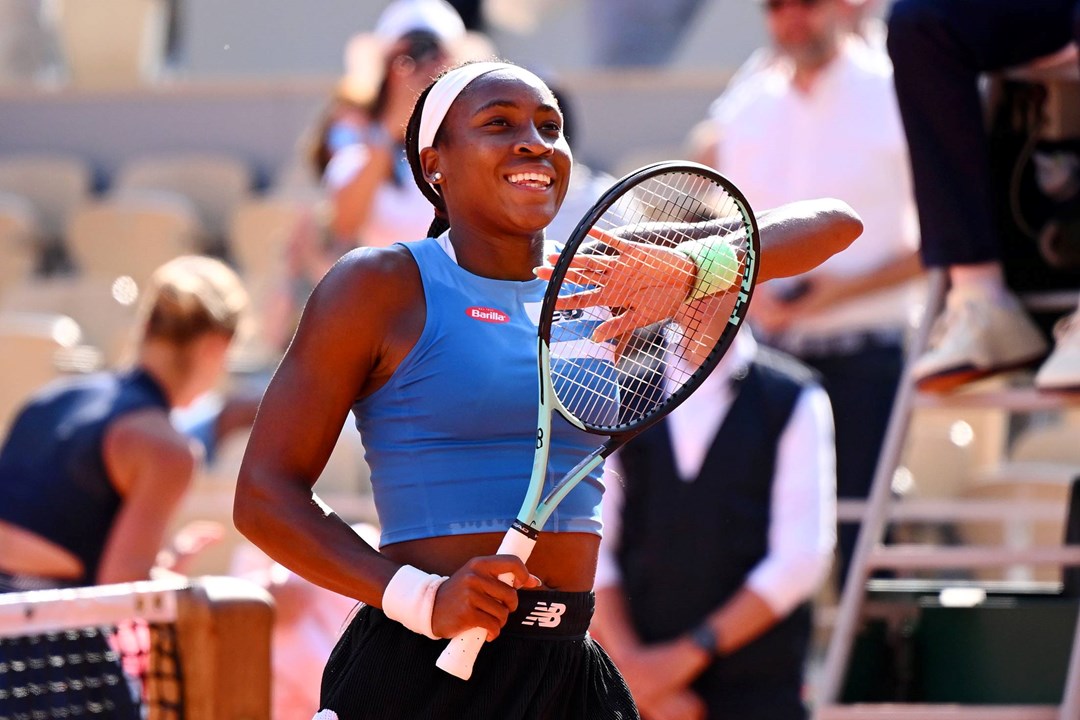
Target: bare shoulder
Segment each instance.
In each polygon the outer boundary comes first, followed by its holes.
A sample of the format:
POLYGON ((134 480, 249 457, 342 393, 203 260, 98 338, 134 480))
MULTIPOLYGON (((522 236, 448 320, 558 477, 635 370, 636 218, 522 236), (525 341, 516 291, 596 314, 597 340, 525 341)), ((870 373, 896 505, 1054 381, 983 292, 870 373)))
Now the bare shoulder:
POLYGON ((383 248, 358 248, 344 255, 328 272, 318 285, 312 297, 313 301, 336 306, 342 304, 348 307, 367 306, 393 300, 402 294, 419 288, 420 279, 418 267, 410 251, 403 246, 396 245, 383 248))
POLYGON ((103 454, 111 478, 121 492, 128 490, 141 478, 151 475, 159 482, 187 484, 192 476, 199 457, 191 440, 180 433, 172 426, 165 411, 155 408, 136 411, 125 415, 110 424, 104 439, 103 454))
MULTIPOLYGON (((320 404, 326 407, 347 396, 351 401, 381 385, 391 374, 421 332, 425 315, 423 288, 419 267, 408 249, 400 245, 383 248, 362 248, 349 252, 332 267, 316 287, 306 304, 292 342, 277 372, 288 382, 306 382, 313 375, 338 378, 336 383, 319 385, 326 392, 341 392, 341 398, 321 397, 320 404)), ((295 407, 295 398, 288 403, 295 407)))

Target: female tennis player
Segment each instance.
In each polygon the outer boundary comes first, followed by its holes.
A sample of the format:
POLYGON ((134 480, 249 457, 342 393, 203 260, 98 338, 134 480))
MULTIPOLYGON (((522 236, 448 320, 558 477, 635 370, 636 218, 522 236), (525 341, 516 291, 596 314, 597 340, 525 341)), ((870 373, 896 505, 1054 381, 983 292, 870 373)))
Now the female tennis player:
MULTIPOLYGON (((560 207, 573 166, 556 101, 542 80, 514 64, 488 63, 459 66, 443 75, 420 96, 409 124, 407 151, 416 181, 436 209, 427 240, 349 253, 323 279, 308 302, 298 330, 262 402, 240 474, 233 516, 239 529, 276 560, 314 582, 365 603, 339 642, 325 669, 319 718, 561 718, 635 718, 638 713, 620 676, 602 650, 586 634, 592 610, 592 587, 601 527, 599 477, 582 483, 566 497, 541 534, 528 562, 494 554, 519 508, 534 454, 537 403, 536 326, 528 312, 544 295, 545 282, 533 274, 544 258, 544 229, 560 207), (378 551, 315 499, 311 490, 352 408, 367 451, 382 533, 378 551), (467 683, 435 668, 446 639, 478 626, 489 639, 467 683), (510 573, 513 588, 497 578, 510 573)), ((814 252, 827 256, 850 243, 862 228, 855 214, 840 202, 827 201, 786 214, 781 210, 762 232, 764 277, 790 253, 814 252)), ((555 418, 550 463, 560 475, 596 445, 596 440, 555 418)))

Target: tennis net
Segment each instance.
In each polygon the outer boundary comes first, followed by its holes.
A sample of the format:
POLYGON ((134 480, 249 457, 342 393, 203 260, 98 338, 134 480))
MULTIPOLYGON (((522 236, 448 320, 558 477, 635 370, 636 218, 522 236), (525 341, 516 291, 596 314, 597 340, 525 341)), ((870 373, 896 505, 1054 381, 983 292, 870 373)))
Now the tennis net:
POLYGON ((203 578, 192 581, 158 581, 80 588, 0 594, 0 720, 46 720, 54 718, 106 718, 118 720, 191 720, 269 717, 269 641, 272 607, 268 595, 255 585, 231 578, 203 578))

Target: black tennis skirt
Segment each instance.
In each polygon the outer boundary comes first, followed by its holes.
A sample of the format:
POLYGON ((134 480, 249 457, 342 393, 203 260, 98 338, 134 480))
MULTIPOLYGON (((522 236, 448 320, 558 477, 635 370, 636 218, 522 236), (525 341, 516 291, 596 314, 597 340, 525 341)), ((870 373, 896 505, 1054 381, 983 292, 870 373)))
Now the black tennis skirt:
POLYGON ((428 639, 387 618, 381 610, 366 605, 360 609, 329 658, 322 680, 321 708, 335 712, 339 720, 637 720, 639 716, 625 682, 603 649, 587 633, 594 606, 594 594, 545 591, 519 591, 519 609, 511 615, 498 639, 484 645, 468 682, 437 669, 434 664, 448 641, 428 639))

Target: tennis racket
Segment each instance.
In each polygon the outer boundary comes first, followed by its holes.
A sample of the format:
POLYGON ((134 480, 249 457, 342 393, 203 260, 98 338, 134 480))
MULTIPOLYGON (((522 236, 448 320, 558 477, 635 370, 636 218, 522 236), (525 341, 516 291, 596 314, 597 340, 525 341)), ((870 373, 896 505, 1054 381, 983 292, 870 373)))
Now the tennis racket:
MULTIPOLYGON (((745 317, 756 278, 759 238, 756 220, 746 199, 727 179, 706 166, 683 162, 668 162, 649 165, 621 179, 603 195, 576 228, 554 266, 538 320, 539 407, 534 461, 527 493, 518 516, 496 552, 527 560, 545 523, 561 500, 620 446, 673 410, 702 383, 730 346, 745 317), (581 430, 609 437, 545 493, 553 411, 581 430), (688 246, 710 258, 708 269, 677 249, 688 246), (614 329, 631 330, 611 339, 597 340, 614 329)), ((452 638, 436 666, 460 678, 468 679, 487 632, 476 628, 452 638)), ((499 577, 509 584, 513 578, 508 574, 499 577)))

